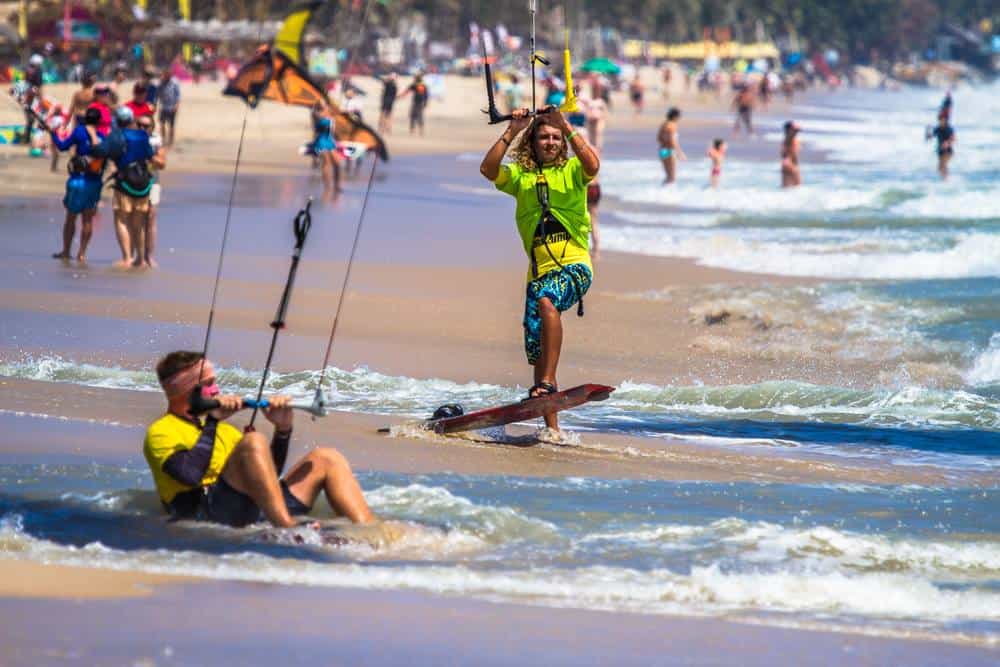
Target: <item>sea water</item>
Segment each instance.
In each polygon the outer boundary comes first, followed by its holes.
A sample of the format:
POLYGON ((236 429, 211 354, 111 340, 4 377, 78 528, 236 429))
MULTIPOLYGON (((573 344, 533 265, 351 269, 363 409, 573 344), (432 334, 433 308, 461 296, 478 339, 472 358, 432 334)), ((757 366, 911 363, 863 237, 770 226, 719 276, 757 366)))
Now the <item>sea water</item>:
MULTIPOLYGON (((842 629, 893 636, 934 638, 996 646, 1000 640, 1000 530, 998 484, 963 485, 966 472, 994 480, 1000 456, 1000 219, 997 202, 997 88, 958 90, 954 120, 959 141, 948 182, 937 179, 932 148, 921 139, 938 100, 934 92, 854 93, 797 112, 807 146, 825 152, 825 162, 802 165, 806 186, 790 192, 777 189, 777 165, 730 155, 719 191, 706 190, 708 164, 692 146, 676 187, 662 188, 656 160, 605 159, 601 182, 610 199, 603 221, 605 249, 691 258, 706 265, 820 279, 803 286, 700 287, 695 301, 707 307, 722 303, 733 316, 769 324, 768 353, 803 354, 816 345, 843 359, 874 361, 883 372, 861 383, 817 384, 794 377, 751 385, 640 384, 623 377, 611 399, 576 410, 563 423, 575 432, 610 432, 745 448, 765 447, 902 466, 933 466, 958 481, 956 486, 670 482, 494 476, 360 474, 373 509, 392 524, 391 534, 364 535, 346 545, 329 545, 305 531, 282 535, 259 528, 236 530, 164 521, 145 465, 135 459, 113 464, 70 464, 39 458, 0 465, 0 556, 48 562, 308 585, 410 590, 565 607, 718 616, 786 626, 842 629)), ((468 410, 520 399, 525 388, 389 375, 374 368, 328 369, 330 400, 335 409, 385 414, 388 421, 424 418, 439 403, 461 402, 468 410)), ((37 350, 47 345, 34 337, 10 342, 33 352, 5 353, 0 376, 140 391, 159 391, 149 369, 96 364, 37 350)), ((310 399, 321 373, 316 369, 273 374, 269 388, 310 399)), ((257 386, 260 368, 220 368, 218 375, 225 390, 250 394, 257 386)), ((629 296, 654 306, 674 293, 665 288, 629 296)), ((123 332, 149 344, 140 324, 123 325, 123 332)), ((777 151, 775 125, 759 140, 777 151)))

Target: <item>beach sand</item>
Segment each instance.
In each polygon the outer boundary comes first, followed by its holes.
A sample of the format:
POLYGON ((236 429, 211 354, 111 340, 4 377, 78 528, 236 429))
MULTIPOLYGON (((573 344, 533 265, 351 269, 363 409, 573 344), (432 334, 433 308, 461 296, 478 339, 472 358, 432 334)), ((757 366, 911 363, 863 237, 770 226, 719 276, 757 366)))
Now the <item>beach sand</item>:
MULTIPOLYGON (((7 665, 78 659, 86 663, 208 664, 222 662, 476 662, 755 664, 972 664, 989 661, 994 654, 963 646, 750 626, 726 621, 538 608, 418 594, 177 580, 139 573, 92 571, 0 559, 0 607, 7 665)), ((388 138, 393 160, 381 170, 331 363, 343 369, 363 365, 387 374, 525 386, 530 379, 520 340, 524 261, 510 222, 511 211, 475 173, 479 155, 500 131, 482 123, 479 79, 448 78, 448 100, 429 107, 427 137, 410 137, 404 132, 405 101, 397 109, 396 132, 388 138)), ((63 173, 49 174, 47 160, 28 159, 22 146, 0 149, 0 227, 10 239, 0 303, 8 337, 0 352, 4 359, 55 353, 94 363, 146 369, 171 346, 200 347, 225 203, 244 107, 207 84, 185 89, 177 143, 164 176, 165 204, 161 212, 162 270, 133 276, 106 268, 114 254, 108 222, 100 223, 89 267, 61 266, 49 259, 61 224, 63 173)), ((559 380, 564 388, 580 382, 745 383, 788 377, 819 383, 876 376, 880 369, 806 349, 766 353, 769 332, 738 318, 712 326, 705 321, 705 287, 808 284, 802 281, 721 271, 685 261, 604 253, 583 322, 569 315, 559 380), (635 295, 670 289, 654 308, 635 295)), ((584 434, 581 446, 515 446, 402 432, 391 438, 375 433, 378 427, 406 421, 382 416, 337 413, 317 424, 299 420, 292 457, 320 444, 338 447, 357 470, 681 480, 823 482, 948 485, 988 483, 971 472, 957 480, 935 468, 874 466, 773 447, 733 449, 598 433, 584 434)), ((316 181, 294 149, 309 136, 305 111, 265 104, 249 115, 235 218, 256 236, 234 241, 218 311, 214 359, 258 369, 290 249, 285 224, 316 181)), ((142 430, 164 407, 159 394, 0 378, 0 453, 11 460, 139 461, 142 430)), ((307 253, 276 369, 316 368, 327 337, 364 182, 348 181, 346 201, 316 213, 331 220, 315 244, 329 252, 307 253)), ((635 118, 620 96, 608 139, 636 143, 653 131, 664 111, 659 101, 635 118)), ((706 145, 727 123, 701 119, 684 127, 690 146, 706 145)), ((760 142, 739 147, 760 160, 772 159, 773 147, 760 142)), ((376 85, 360 80, 370 91, 366 116, 373 120, 376 85)), ((0 122, 18 122, 16 111, 0 111, 0 122)), ((684 108, 697 108, 695 97, 681 98, 684 108)))

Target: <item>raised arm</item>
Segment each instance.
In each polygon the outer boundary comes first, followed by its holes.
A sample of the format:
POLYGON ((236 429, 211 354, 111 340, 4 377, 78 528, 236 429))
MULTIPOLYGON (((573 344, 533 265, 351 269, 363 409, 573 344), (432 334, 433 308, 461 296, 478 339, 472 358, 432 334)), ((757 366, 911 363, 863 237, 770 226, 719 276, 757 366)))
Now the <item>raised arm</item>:
POLYGON ((575 154, 580 160, 584 173, 591 179, 597 176, 600 166, 600 162, 596 152, 586 139, 570 125, 563 114, 556 109, 546 114, 553 124, 561 129, 562 133, 567 139, 575 154))
POLYGON ((529 125, 528 109, 517 109, 512 114, 512 118, 508 126, 498 140, 488 150, 480 166, 480 171, 483 176, 492 182, 496 180, 500 172, 501 161, 514 138, 520 132, 529 125))

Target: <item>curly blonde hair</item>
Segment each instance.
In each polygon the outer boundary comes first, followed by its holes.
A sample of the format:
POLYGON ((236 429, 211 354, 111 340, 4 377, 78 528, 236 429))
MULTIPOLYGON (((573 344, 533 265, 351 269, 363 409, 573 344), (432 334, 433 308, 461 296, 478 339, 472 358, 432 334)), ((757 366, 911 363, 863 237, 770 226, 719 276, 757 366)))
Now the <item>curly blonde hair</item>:
MULTIPOLYGON (((543 125, 547 125, 551 127, 557 127, 541 117, 536 117, 531 123, 528 128, 519 135, 510 153, 511 159, 524 170, 535 171, 538 167, 534 155, 534 142, 539 128, 543 125)), ((563 136, 560 150, 552 165, 559 167, 563 166, 568 161, 568 144, 563 136)))

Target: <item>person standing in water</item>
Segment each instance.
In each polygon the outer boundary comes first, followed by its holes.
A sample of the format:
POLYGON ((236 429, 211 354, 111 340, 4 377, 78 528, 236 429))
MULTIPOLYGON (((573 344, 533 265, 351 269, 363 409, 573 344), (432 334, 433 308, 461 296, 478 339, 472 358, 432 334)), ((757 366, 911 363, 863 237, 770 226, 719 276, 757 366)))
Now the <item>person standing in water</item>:
POLYGON ((733 101, 733 105, 736 109, 737 113, 733 130, 735 134, 739 134, 741 123, 745 126, 746 132, 748 136, 752 136, 752 112, 754 101, 753 89, 748 83, 744 83, 739 89, 733 101))
POLYGON ((640 115, 643 109, 644 99, 644 86, 641 81, 637 70, 636 73, 629 85, 629 91, 630 99, 633 105, 634 109, 636 115, 640 115))
POLYGON ((76 218, 79 214, 82 219, 79 250, 75 259, 80 263, 85 263, 87 250, 93 231, 93 221, 101 195, 106 159, 91 156, 92 148, 101 141, 102 137, 96 130, 102 116, 97 108, 87 108, 69 136, 62 140, 54 130, 50 134, 54 147, 63 152, 73 147, 76 151, 69 165, 70 174, 66 184, 66 192, 63 202, 66 209, 66 216, 63 228, 63 243, 61 251, 54 254, 53 258, 65 261, 70 259, 72 242, 75 235, 76 218))
POLYGON ((781 147, 781 183, 783 188, 800 186, 802 181, 799 163, 800 143, 798 136, 801 129, 794 121, 788 121, 783 125, 784 137, 781 147))
MULTIPOLYGON (((479 170, 497 189, 516 198, 516 223, 529 263, 523 324, 525 349, 528 362, 534 367, 533 384, 529 392, 530 399, 558 392, 556 375, 563 337, 561 313, 580 301, 578 313, 582 313, 582 299, 593 279, 593 267, 589 252, 590 219, 587 209, 587 185, 599 174, 599 156, 559 111, 553 110, 530 119, 528 109, 517 109, 506 129, 485 155, 479 170), (512 163, 501 164, 508 146, 523 131, 512 152, 512 163), (567 156, 570 145, 576 156, 567 156)), ((545 416, 546 427, 558 431, 558 417, 554 412, 545 416)))
POLYGON ((938 121, 938 126, 932 129, 927 132, 926 139, 934 138, 937 142, 936 151, 938 159, 938 170, 942 179, 947 179, 948 175, 948 165, 954 153, 954 144, 957 138, 953 127, 949 124, 947 115, 942 111, 939 115, 938 121))
POLYGON ((412 94, 411 106, 409 115, 410 127, 410 133, 413 134, 418 130, 421 137, 424 133, 424 112, 429 99, 429 92, 421 74, 417 74, 412 82, 400 96, 402 98, 412 94))
POLYGON ((942 101, 939 111, 939 118, 943 116, 946 121, 949 123, 953 105, 951 90, 949 89, 942 101))
POLYGON ((716 138, 708 149, 707 154, 711 161, 712 165, 710 175, 710 187, 714 188, 718 187, 722 166, 727 150, 727 146, 726 141, 720 138, 716 138))
POLYGON ((664 184, 673 184, 676 180, 677 160, 687 158, 679 144, 678 124, 681 113, 678 108, 674 107, 667 112, 666 120, 662 123, 657 136, 659 147, 659 156, 664 168, 665 175, 664 184))
POLYGON ((313 122, 315 134, 313 144, 313 150, 320 161, 324 191, 323 192, 324 199, 330 199, 338 196, 341 192, 340 160, 334 135, 333 117, 329 109, 321 103, 317 103, 313 109, 313 122))

